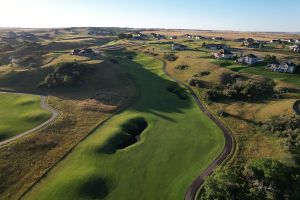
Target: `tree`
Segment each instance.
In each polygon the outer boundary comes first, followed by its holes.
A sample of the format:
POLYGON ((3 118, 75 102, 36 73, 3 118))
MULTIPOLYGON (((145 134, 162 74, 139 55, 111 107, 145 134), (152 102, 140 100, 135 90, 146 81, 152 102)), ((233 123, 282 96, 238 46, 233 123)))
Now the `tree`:
POLYGON ((277 62, 277 57, 273 55, 269 55, 269 54, 265 56, 264 59, 266 62, 271 63, 277 63, 278 61, 277 62))
POLYGON ((202 196, 201 199, 211 199, 222 200, 243 199, 247 199, 246 194, 246 188, 244 183, 243 185, 243 174, 240 172, 242 171, 237 168, 231 168, 231 169, 224 167, 222 167, 217 169, 214 173, 214 175, 208 177, 204 185, 204 191, 202 196))

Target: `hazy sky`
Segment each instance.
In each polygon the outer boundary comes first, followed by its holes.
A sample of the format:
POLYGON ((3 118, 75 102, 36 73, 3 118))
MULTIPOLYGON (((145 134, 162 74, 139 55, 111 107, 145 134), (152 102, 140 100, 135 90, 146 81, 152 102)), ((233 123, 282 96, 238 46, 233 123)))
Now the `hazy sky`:
POLYGON ((0 27, 59 27, 82 26, 98 26, 148 28, 178 28, 201 29, 235 30, 248 31, 275 31, 300 32, 300 0, 0 0, 0 27))

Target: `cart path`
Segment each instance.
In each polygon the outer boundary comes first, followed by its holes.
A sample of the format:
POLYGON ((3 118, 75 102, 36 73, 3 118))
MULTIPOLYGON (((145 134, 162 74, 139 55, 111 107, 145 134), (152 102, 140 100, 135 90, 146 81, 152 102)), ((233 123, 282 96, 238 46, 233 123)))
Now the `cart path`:
POLYGON ((184 200, 195 200, 197 192, 204 182, 207 177, 212 174, 214 170, 226 160, 230 155, 233 149, 233 143, 232 132, 227 128, 225 124, 212 114, 206 107, 199 98, 195 92, 191 87, 184 83, 178 80, 168 73, 167 68, 167 64, 163 61, 164 65, 163 70, 166 75, 179 84, 183 85, 188 89, 195 100, 201 111, 207 115, 217 126, 221 129, 225 139, 225 144, 223 149, 219 156, 209 165, 207 169, 200 174, 190 185, 187 190, 185 194, 184 200))
POLYGON ((3 91, 0 91, 0 94, 16 94, 27 95, 31 95, 40 97, 41 101, 40 105, 42 109, 49 111, 52 115, 52 117, 46 121, 36 127, 32 129, 19 134, 6 140, 0 142, 0 147, 12 142, 18 139, 30 134, 47 126, 56 119, 59 113, 54 109, 47 104, 47 98, 45 95, 39 94, 27 93, 23 92, 5 91, 1 90, 3 91))

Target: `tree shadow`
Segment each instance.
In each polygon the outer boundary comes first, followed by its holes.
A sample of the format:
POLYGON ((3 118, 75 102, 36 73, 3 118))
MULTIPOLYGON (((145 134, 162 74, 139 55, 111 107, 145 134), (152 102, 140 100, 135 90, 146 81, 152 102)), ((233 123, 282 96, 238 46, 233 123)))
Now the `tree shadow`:
POLYGON ((132 79, 136 84, 140 91, 140 96, 137 102, 129 109, 141 112, 147 112, 171 121, 176 122, 170 117, 163 114, 166 113, 168 114, 173 113, 182 113, 182 109, 184 109, 190 106, 192 102, 192 99, 188 93, 186 89, 174 82, 156 74, 154 71, 157 70, 156 66, 152 66, 150 62, 145 64, 150 66, 147 68, 141 64, 134 61, 134 59, 128 59, 128 57, 135 57, 138 55, 134 52, 122 51, 109 51, 108 54, 118 60, 119 64, 124 70, 132 79), (184 96, 186 98, 179 98, 178 95, 168 91, 169 85, 177 85, 178 88, 180 88, 180 96, 184 96))
POLYGON ((88 181, 82 184, 82 185, 78 192, 81 197, 89 199, 103 199, 108 195, 110 188, 109 184, 108 183, 104 178, 100 177, 93 177, 89 179, 88 180, 88 181))

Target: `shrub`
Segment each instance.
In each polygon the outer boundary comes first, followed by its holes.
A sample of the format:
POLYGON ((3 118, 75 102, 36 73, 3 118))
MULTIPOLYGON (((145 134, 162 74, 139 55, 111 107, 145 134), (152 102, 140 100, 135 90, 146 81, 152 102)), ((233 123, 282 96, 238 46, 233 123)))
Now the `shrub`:
POLYGON ((268 63, 278 63, 276 56, 272 55, 274 56, 268 55, 267 54, 264 58, 264 61, 268 63))
POLYGON ((293 147, 297 147, 300 146, 300 117, 295 115, 293 116, 287 116, 282 115, 278 116, 273 116, 267 121, 263 123, 262 127, 266 130, 272 132, 275 136, 287 138, 286 144, 289 148, 293 147))
POLYGON ((190 67, 188 65, 182 64, 184 65, 179 65, 174 68, 178 70, 181 71, 188 69, 190 67))
POLYGON ((172 54, 165 54, 164 58, 169 61, 172 62, 176 60, 177 60, 178 57, 176 55, 172 54))
POLYGON ((193 75, 193 77, 202 77, 207 76, 211 73, 207 71, 202 71, 204 72, 200 72, 198 73, 193 75))
POLYGON ((222 92, 216 89, 207 89, 209 90, 205 90, 202 95, 203 96, 201 97, 207 101, 215 101, 220 100, 224 98, 224 96, 222 92))
POLYGON ((84 80, 84 76, 89 72, 92 70, 86 66, 82 64, 74 63, 63 63, 58 66, 53 73, 49 73, 45 78, 43 82, 39 85, 44 86, 51 88, 63 86, 73 86, 81 84, 84 80))
POLYGON ((201 80, 195 79, 190 79, 188 82, 189 85, 194 87, 201 88, 205 87, 205 83, 201 80))
POLYGON ((239 79, 237 79, 235 83, 231 84, 227 84, 223 91, 224 95, 231 99, 248 100, 255 100, 263 96, 264 95, 273 94, 274 92, 274 85, 273 81, 265 80, 259 80, 261 81, 255 80, 251 80, 243 81, 239 79))
POLYGON ((246 166, 219 167, 212 175, 208 177, 204 184, 203 188, 200 194, 200 199, 205 200, 220 199, 224 200, 231 199, 299 199, 300 195, 298 188, 300 187, 299 180, 299 170, 278 161, 269 159, 261 159, 253 162, 246 166))

